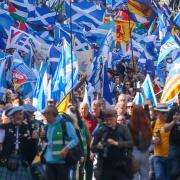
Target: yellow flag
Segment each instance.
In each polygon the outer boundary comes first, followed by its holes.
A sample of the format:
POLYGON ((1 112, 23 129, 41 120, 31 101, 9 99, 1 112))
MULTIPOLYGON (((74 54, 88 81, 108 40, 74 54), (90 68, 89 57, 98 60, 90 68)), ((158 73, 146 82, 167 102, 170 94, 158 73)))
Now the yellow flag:
POLYGON ((66 112, 67 107, 69 102, 70 102, 70 93, 63 99, 62 103, 61 101, 59 105, 58 103, 57 109, 59 113, 66 112))
POLYGON ((130 22, 126 20, 117 19, 116 21, 115 19, 116 25, 116 41, 120 41, 126 44, 128 44, 131 37, 130 36, 132 31, 135 27, 135 23, 131 21, 130 22))

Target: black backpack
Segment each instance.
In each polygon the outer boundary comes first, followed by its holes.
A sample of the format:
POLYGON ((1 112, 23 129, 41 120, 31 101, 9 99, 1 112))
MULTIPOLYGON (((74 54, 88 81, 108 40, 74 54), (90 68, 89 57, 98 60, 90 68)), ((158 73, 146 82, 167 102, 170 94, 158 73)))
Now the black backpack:
MULTIPOLYGON (((80 160, 81 155, 80 151, 81 153, 81 147, 79 142, 74 148, 70 149, 69 150, 67 155, 65 159, 67 165, 70 167, 74 165, 80 160)), ((63 134, 63 146, 67 145, 65 143, 65 138, 69 136, 68 135, 66 131, 66 122, 68 122, 72 123, 71 118, 68 114, 64 113, 60 115, 63 117, 61 121, 60 122, 62 128, 63 134)))

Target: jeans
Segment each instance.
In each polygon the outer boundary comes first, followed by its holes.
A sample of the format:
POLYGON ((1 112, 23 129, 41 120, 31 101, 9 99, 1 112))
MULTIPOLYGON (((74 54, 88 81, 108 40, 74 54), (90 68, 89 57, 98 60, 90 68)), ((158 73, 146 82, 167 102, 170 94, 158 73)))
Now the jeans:
POLYGON ((73 166, 70 168, 69 176, 70 176, 69 180, 76 180, 76 176, 77 164, 73 166))
POLYGON ((142 152, 135 147, 133 149, 133 153, 134 157, 138 160, 140 164, 140 168, 139 172, 137 172, 134 176, 133 180, 146 180, 146 179, 148 180, 149 178, 149 165, 148 152, 142 152))
POLYGON ((167 173, 168 169, 167 168, 168 158, 164 157, 154 156, 154 168, 156 180, 165 180, 169 179, 167 177, 167 173))
POLYGON ((176 146, 170 146, 170 148, 168 160, 168 178, 169 180, 174 179, 175 179, 176 176, 179 172, 180 174, 180 147, 176 146))

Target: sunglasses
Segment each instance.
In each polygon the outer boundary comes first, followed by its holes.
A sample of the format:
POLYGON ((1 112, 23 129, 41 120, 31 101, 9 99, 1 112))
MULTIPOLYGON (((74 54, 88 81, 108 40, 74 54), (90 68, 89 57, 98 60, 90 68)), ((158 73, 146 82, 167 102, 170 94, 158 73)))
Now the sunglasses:
POLYGON ((127 108, 133 108, 133 106, 127 106, 127 108))

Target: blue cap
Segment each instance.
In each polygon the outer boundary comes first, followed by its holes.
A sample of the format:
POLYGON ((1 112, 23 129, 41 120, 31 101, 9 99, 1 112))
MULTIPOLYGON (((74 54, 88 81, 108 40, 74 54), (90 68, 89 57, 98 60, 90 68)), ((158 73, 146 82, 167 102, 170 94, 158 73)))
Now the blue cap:
POLYGON ((9 116, 15 115, 13 114, 20 111, 22 111, 24 110, 24 107, 22 106, 15 106, 17 107, 12 107, 12 109, 6 114, 9 116))
POLYGON ((27 112, 36 112, 37 110, 33 105, 29 104, 25 104, 24 107, 24 111, 27 112))

